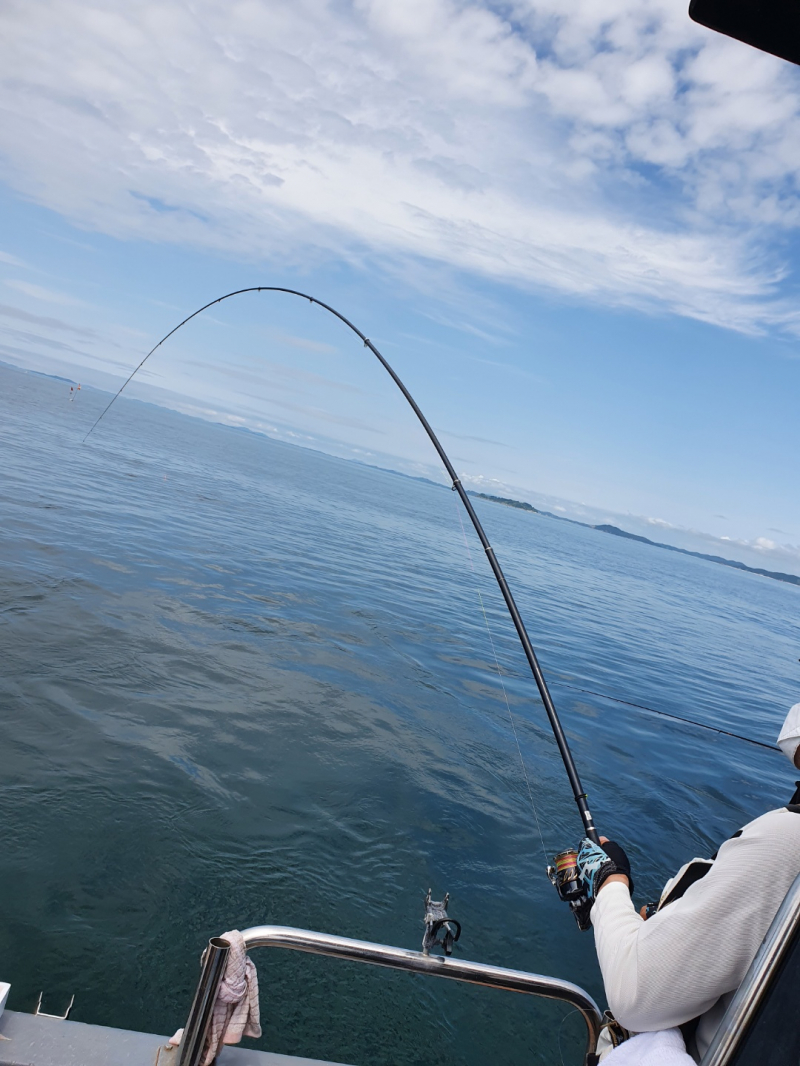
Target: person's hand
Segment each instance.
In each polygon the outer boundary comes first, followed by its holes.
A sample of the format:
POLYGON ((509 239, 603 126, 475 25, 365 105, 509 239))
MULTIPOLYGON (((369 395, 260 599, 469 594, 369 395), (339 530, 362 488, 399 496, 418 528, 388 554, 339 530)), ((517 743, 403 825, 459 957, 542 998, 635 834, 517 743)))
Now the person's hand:
POLYGON ((612 881, 619 881, 631 888, 630 863, 622 847, 606 838, 601 838, 602 847, 585 838, 581 843, 577 860, 578 869, 584 883, 589 900, 592 904, 603 886, 612 881))
POLYGON ((618 872, 617 867, 604 848, 585 837, 581 842, 577 858, 577 867, 586 891, 590 904, 594 902, 600 889, 608 878, 618 872))
POLYGON ((629 888, 631 895, 633 894, 634 886, 629 859, 622 846, 601 835, 600 842, 606 852, 616 865, 618 872, 606 878, 604 883, 615 881, 625 883, 629 888))
POLYGON ((619 881, 626 885, 631 895, 634 895, 634 878, 630 874, 630 861, 623 846, 605 837, 600 837, 603 845, 603 850, 617 868, 617 873, 612 874, 604 880, 606 885, 611 881, 619 881))

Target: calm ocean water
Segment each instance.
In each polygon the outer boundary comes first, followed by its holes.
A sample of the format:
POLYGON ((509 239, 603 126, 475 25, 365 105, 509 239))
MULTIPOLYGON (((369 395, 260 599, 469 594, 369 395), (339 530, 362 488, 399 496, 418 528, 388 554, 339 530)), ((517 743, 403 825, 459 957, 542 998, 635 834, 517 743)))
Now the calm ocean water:
MULTIPOLYGON (((74 991, 76 1020, 168 1033, 184 1022, 203 942, 225 929, 263 923, 291 924, 416 948, 420 943, 423 892, 452 893, 451 913, 463 923, 462 956, 575 980, 602 999, 591 934, 580 934, 548 881, 477 593, 485 602, 548 853, 578 840, 579 822, 560 761, 511 626, 473 536, 467 553, 453 492, 135 402, 120 402, 85 446, 80 440, 107 397, 85 388, 73 404, 65 383, 0 367, 0 571, 2 678, 0 690, 0 979, 12 981, 11 1009, 31 1011, 42 988, 45 1010, 60 1010, 74 991)), ((788 705, 800 698, 800 588, 478 500, 477 504, 540 654, 601 830, 629 846, 643 903, 687 857, 708 853, 749 818, 785 802, 793 787, 789 764, 778 754, 579 691, 592 690, 772 742, 788 705)), ((265 1049, 361 1064, 577 1063, 582 1026, 558 1005, 307 957, 258 953, 265 1049)))

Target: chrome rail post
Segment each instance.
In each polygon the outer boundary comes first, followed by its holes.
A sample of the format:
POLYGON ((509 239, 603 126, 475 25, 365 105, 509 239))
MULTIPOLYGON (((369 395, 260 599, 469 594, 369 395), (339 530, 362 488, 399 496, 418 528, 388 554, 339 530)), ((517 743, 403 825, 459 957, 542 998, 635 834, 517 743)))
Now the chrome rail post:
MULTIPOLYGON (((800 876, 798 876, 786 895, 742 983, 734 996, 702 1061, 700 1066, 726 1066, 738 1052, 772 984, 772 979, 782 964, 800 926, 800 876)), ((788 1024, 795 1024, 791 1018, 788 1024)))
POLYGON ((280 926, 257 926, 242 931, 248 949, 260 947, 281 948, 439 977, 566 1002, 581 1013, 587 1029, 586 1062, 595 1049, 602 1021, 601 1012, 591 997, 580 987, 567 981, 510 969, 441 956, 424 955, 420 952, 306 930, 280 926))
POLYGON ((230 942, 218 937, 210 939, 202 960, 200 978, 179 1047, 177 1066, 199 1066, 202 1056, 211 1021, 213 1007, 219 990, 230 950, 230 942))

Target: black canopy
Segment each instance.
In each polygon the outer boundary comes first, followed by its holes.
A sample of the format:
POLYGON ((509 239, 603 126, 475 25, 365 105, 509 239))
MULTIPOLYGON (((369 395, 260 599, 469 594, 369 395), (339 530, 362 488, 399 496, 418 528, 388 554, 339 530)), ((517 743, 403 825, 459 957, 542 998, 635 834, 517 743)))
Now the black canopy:
POLYGON ((688 13, 692 19, 700 24, 794 63, 800 64, 800 0, 691 0, 688 13))

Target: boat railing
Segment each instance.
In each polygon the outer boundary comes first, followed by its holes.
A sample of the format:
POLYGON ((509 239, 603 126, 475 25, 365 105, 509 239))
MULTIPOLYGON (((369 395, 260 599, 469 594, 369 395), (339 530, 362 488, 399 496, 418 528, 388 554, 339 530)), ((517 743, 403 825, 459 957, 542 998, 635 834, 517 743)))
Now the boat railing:
MULTIPOLYGON (((267 947, 285 949, 438 977, 561 1001, 580 1012, 586 1025, 586 1064, 592 1061, 602 1020, 600 1011, 591 996, 577 985, 563 980, 512 969, 419 952, 391 946, 290 927, 269 925, 253 927, 242 931, 248 950, 267 947)), ((224 971, 229 948, 227 941, 213 937, 205 953, 201 975, 180 1045, 177 1066, 199 1066, 209 1029, 213 1006, 224 971)))

